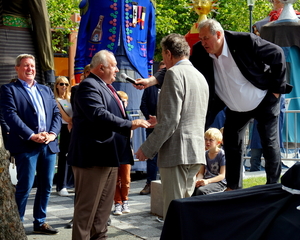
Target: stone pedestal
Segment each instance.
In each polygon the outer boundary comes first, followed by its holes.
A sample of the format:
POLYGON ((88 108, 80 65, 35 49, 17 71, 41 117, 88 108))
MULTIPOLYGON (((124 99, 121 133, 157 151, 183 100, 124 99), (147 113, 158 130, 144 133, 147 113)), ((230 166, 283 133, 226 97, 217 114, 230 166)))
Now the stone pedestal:
POLYGON ((151 182, 151 213, 160 217, 164 216, 163 215, 163 206, 162 189, 162 185, 160 180, 156 180, 151 182))

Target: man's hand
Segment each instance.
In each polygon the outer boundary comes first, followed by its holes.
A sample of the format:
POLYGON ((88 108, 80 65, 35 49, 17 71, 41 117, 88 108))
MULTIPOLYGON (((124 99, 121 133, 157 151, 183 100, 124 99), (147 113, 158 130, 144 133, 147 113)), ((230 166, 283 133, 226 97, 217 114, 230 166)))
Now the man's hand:
POLYGON ((30 139, 35 142, 39 143, 43 143, 48 144, 50 142, 55 140, 56 136, 55 134, 51 133, 50 134, 46 132, 40 132, 40 133, 32 135, 32 137, 30 139))
POLYGON ((148 159, 144 154, 142 150, 141 149, 140 147, 137 152, 135 154, 137 159, 139 159, 139 161, 146 161, 144 160, 148 159))
POLYGON ((154 128, 157 123, 157 121, 156 116, 149 115, 149 119, 147 121, 152 125, 148 128, 154 128))
POLYGON ((132 120, 132 125, 131 129, 134 130, 140 127, 147 128, 151 126, 151 124, 147 121, 143 119, 135 119, 137 120, 132 120))
POLYGON ((44 134, 40 133, 36 134, 33 134, 31 138, 29 139, 31 140, 38 143, 44 143, 45 142, 45 138, 44 134))
POLYGON ((56 135, 52 133, 50 133, 46 136, 48 137, 46 138, 44 143, 47 144, 50 142, 54 141, 56 137, 56 135))
POLYGON ((153 76, 151 76, 151 77, 143 79, 136 79, 136 86, 134 83, 133 86, 137 89, 142 90, 148 87, 158 84, 158 83, 157 79, 153 76))

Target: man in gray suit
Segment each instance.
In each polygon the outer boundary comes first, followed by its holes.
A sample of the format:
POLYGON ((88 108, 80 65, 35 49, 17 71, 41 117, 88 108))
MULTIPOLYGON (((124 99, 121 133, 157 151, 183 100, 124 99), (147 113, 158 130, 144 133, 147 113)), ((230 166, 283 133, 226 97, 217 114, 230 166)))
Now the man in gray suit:
POLYGON ((157 123, 153 131, 139 149, 136 154, 137 158, 142 161, 148 158, 153 158, 158 151, 158 168, 159 166, 163 190, 163 217, 165 218, 169 204, 172 200, 191 196, 194 190, 194 186, 196 174, 199 170, 201 164, 205 164, 204 145, 204 129, 209 93, 207 82, 201 73, 193 66, 189 60, 190 47, 183 36, 178 34, 170 34, 162 39, 161 43, 163 59, 166 65, 167 70, 161 90, 158 102, 157 113, 157 123))

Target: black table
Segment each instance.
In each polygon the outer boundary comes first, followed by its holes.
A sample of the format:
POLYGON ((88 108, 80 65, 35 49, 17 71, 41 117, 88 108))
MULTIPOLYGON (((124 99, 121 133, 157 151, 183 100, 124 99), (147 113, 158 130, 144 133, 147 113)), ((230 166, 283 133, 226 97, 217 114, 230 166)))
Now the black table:
MULTIPOLYGON (((183 199, 173 200, 170 204, 161 235, 161 240, 226 240, 300 240, 300 210, 296 210, 300 203, 300 195, 290 193, 282 189, 282 184, 270 184, 250 188, 208 195, 191 197, 183 199)), ((290 177, 286 177, 285 186, 295 187, 295 183, 300 190, 300 161, 295 169, 294 166, 286 172, 290 177)))

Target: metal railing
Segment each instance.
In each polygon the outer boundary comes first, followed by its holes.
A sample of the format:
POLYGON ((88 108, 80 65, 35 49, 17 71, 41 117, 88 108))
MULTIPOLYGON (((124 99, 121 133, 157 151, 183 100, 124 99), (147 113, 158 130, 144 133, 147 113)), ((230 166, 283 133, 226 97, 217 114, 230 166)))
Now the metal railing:
MULTIPOLYGON (((298 122, 300 119, 300 110, 286 110, 285 113, 285 130, 283 134, 284 140, 283 144, 284 146, 281 150, 281 160, 284 161, 300 161, 300 139, 298 139, 298 135, 299 129, 298 122), (290 126, 289 121, 291 119, 293 119, 293 126, 290 126), (290 131, 291 127, 293 127, 293 131, 290 131), (288 140, 292 139, 292 141, 288 140)), ((245 133, 244 144, 244 160, 248 160, 251 158, 251 154, 247 155, 247 153, 249 149, 249 131, 245 133)), ((264 157, 262 156, 261 160, 264 160, 264 157)))
POLYGON ((287 161, 300 161, 300 155, 299 157, 300 149, 300 144, 298 141, 298 122, 300 111, 300 110, 287 110, 285 113, 285 139, 284 146, 285 152, 281 153, 282 160, 287 161), (295 136, 290 136, 291 132, 290 129, 289 120, 292 116, 294 120, 293 122, 294 126, 293 127, 293 135, 295 136), (289 142, 289 139, 295 139, 291 142, 289 142))

